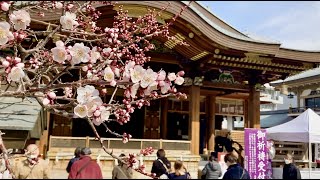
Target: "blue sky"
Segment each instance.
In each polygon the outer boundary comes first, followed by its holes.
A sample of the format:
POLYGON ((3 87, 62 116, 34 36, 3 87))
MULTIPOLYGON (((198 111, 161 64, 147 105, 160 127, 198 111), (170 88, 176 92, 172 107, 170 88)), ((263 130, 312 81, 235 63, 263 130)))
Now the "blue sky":
POLYGON ((282 47, 305 50, 320 51, 320 2, 314 1, 196 1, 205 7, 208 7, 211 12, 228 24, 243 33, 273 40, 281 43, 282 47))

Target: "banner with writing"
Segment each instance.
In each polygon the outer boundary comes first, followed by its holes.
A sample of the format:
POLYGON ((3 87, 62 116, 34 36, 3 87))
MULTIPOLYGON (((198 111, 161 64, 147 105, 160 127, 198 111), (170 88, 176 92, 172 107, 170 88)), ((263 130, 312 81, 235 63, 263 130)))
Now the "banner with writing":
POLYGON ((266 130, 260 129, 245 128, 244 132, 245 134, 244 141, 245 139, 245 167, 248 171, 250 175, 251 179, 267 179, 268 160, 267 153, 268 153, 267 144, 266 134, 266 130))

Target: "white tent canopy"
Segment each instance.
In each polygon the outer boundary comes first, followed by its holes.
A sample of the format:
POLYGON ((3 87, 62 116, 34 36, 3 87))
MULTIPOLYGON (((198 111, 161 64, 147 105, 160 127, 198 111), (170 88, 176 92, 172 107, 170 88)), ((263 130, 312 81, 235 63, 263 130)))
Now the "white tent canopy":
POLYGON ((267 133, 267 137, 268 139, 272 139, 278 141, 301 142, 310 144, 309 145, 309 179, 311 179, 311 173, 312 161, 310 157, 312 157, 311 143, 320 143, 320 116, 314 112, 314 111, 309 108, 304 112, 294 119, 290 121, 283 124, 266 129, 267 133))
POLYGON ((294 119, 290 121, 283 124, 266 129, 267 133, 267 137, 268 139, 272 139, 278 141, 300 142, 311 143, 320 143, 320 116, 315 113, 314 111, 309 108, 304 112, 294 119))

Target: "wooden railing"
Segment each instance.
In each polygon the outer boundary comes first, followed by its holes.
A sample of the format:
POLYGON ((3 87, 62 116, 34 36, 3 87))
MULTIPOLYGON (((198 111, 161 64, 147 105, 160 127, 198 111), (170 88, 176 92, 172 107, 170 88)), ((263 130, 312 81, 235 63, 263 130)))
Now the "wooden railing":
POLYGON ((320 112, 320 107, 310 107, 306 106, 304 107, 298 107, 300 108, 296 107, 294 108, 290 107, 289 110, 289 114, 293 114, 302 113, 309 108, 316 112, 320 112))
MULTIPOLYGON (((178 153, 182 155, 190 155, 191 153, 190 149, 191 145, 190 141, 173 140, 153 139, 131 139, 125 145, 120 138, 103 138, 104 144, 108 149, 112 149, 116 153, 139 153, 141 149, 148 147, 152 147, 156 150, 162 148, 166 150, 166 154, 171 154, 178 153)), ((90 147, 93 155, 96 154, 96 155, 105 154, 102 149, 100 143, 92 137, 72 137, 54 136, 50 136, 48 156, 73 156, 73 153, 76 147, 90 147)))

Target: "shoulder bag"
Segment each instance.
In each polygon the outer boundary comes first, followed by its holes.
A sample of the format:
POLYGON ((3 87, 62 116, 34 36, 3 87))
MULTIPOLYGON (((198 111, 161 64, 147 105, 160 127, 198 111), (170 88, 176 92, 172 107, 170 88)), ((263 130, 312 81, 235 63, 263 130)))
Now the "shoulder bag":
POLYGON ((167 175, 167 173, 169 173, 169 171, 167 167, 160 158, 159 160, 158 158, 158 161, 162 164, 165 169, 166 169, 166 173, 165 172, 165 174, 163 174, 158 178, 161 179, 169 179, 167 175))

